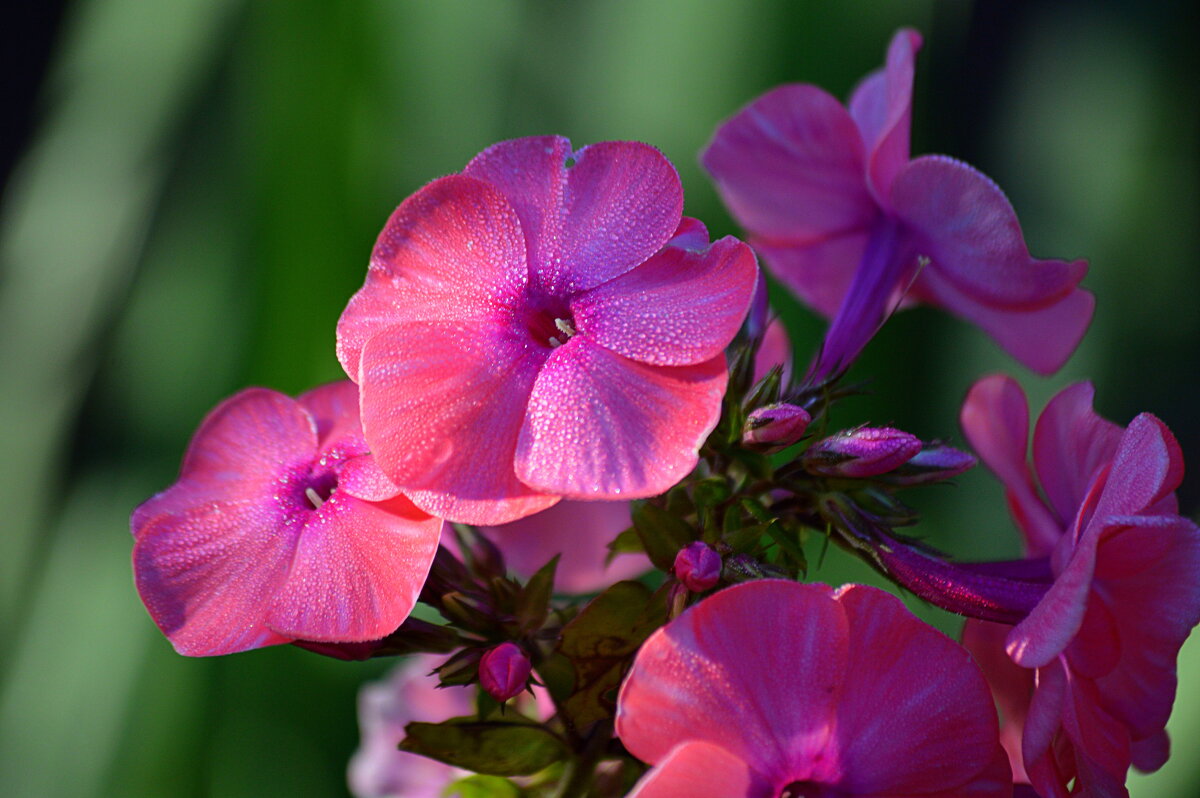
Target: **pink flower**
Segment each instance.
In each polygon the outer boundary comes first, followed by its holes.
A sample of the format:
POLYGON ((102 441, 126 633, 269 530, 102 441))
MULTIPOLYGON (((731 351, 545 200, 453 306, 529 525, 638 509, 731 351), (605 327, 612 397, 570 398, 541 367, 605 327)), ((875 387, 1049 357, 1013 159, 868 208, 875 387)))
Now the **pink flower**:
POLYGON ((781 450, 798 442, 803 436, 811 420, 810 414, 802 407, 786 403, 778 403, 757 408, 748 415, 743 431, 743 444, 756 447, 769 452, 781 450))
POLYGON ((555 574, 555 590, 573 593, 598 591, 617 581, 641 575, 649 567, 644 554, 619 554, 606 566, 607 544, 632 523, 630 503, 621 501, 594 501, 586 502, 566 500, 533 515, 500 526, 482 527, 481 531, 501 549, 509 569, 522 578, 530 577, 556 554, 561 555, 555 574))
POLYGON ((921 451, 923 445, 920 439, 906 432, 892 428, 862 427, 845 431, 815 443, 804 452, 803 461, 805 469, 811 473, 837 477, 862 478, 880 475, 892 471, 909 461, 921 451))
POLYGON ((694 541, 683 548, 677 553, 673 566, 673 574, 689 591, 699 593, 709 590, 719 582, 722 568, 722 560, 717 551, 701 541, 694 541))
POLYGON ((479 665, 480 686, 497 701, 503 702, 520 694, 527 685, 531 670, 530 660, 521 648, 512 642, 505 642, 484 652, 479 665))
POLYGON ((548 507, 562 498, 623 499, 658 495, 684 477, 698 461, 697 451, 716 422, 726 379, 724 352, 748 310, 758 268, 749 247, 729 237, 710 244, 702 224, 681 217, 682 192, 676 171, 659 152, 642 143, 606 142, 574 151, 563 137, 541 137, 502 142, 482 152, 459 174, 435 180, 398 207, 378 239, 364 286, 350 302, 338 325, 338 358, 360 387, 364 431, 380 467, 421 508, 452 520, 481 524, 504 523, 548 507))
POLYGON ((1094 297, 1076 287, 1086 270, 1086 262, 1031 259, 1013 210, 999 187, 970 166, 940 155, 908 159, 914 57, 922 42, 918 33, 904 29, 893 37, 884 68, 868 76, 853 93, 847 109, 815 85, 782 85, 755 100, 719 128, 701 157, 732 213, 754 237, 753 243, 777 277, 819 312, 834 319, 812 377, 823 378, 847 367, 902 297, 936 305, 980 326, 1017 360, 1041 374, 1056 371, 1076 347, 1091 318, 1094 297), (928 258, 928 265, 917 274, 919 260, 928 258))
POLYGON ((653 634, 641 648, 619 694, 616 730, 631 754, 655 766, 632 793, 639 798, 777 798, 789 791, 792 796, 1010 796, 1012 787, 1005 755, 998 742, 995 714, 985 680, 962 648, 910 614, 896 598, 873 587, 847 585, 835 591, 824 585, 767 580, 741 584, 716 593, 653 634))
POLYGON ((415 508, 375 466, 359 429, 357 392, 350 382, 320 386, 295 400, 268 389, 250 388, 225 401, 209 414, 189 445, 177 483, 138 507, 130 521, 134 536, 133 563, 137 588, 151 616, 179 653, 196 656, 230 653, 295 640, 344 642, 380 639, 401 625, 413 607, 436 551, 441 521, 415 508))
POLYGON ((396 666, 384 681, 367 684, 359 694, 360 745, 350 761, 348 775, 350 791, 358 798, 441 798, 449 784, 469 774, 464 771, 423 756, 398 750, 397 746, 404 737, 404 727, 412 721, 437 722, 474 713, 473 691, 456 687, 437 689, 437 680, 427 675, 439 664, 439 658, 431 655, 421 655, 396 666))
POLYGON ((1039 418, 1033 438, 1033 471, 1027 463, 1028 411, 1023 391, 1012 379, 995 375, 980 381, 971 391, 963 408, 963 428, 979 454, 1005 485, 1009 502, 1032 557, 1045 557, 1054 580, 1044 597, 1007 635, 1003 643, 1011 662, 1027 670, 1024 679, 997 660, 999 637, 996 627, 969 627, 964 637, 990 672, 1009 724, 1023 729, 1019 759, 1031 782, 1043 796, 1126 795, 1124 780, 1131 763, 1144 770, 1158 769, 1168 756, 1165 727, 1175 695, 1175 662, 1181 645, 1200 618, 1200 535, 1195 524, 1179 515, 1174 492, 1182 479, 1183 463, 1178 444, 1163 423, 1150 414, 1139 414, 1124 431, 1092 411, 1092 385, 1075 383, 1053 398, 1039 418))

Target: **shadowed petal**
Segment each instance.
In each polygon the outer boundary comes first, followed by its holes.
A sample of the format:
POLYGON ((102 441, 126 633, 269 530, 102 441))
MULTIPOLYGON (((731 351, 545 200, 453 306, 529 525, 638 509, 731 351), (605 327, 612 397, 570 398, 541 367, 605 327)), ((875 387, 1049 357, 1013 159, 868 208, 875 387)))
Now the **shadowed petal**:
POLYGON ((777 244, 767 240, 754 240, 754 247, 764 259, 770 272, 813 309, 830 319, 836 314, 852 282, 867 245, 870 229, 863 227, 800 246, 792 245, 782 241, 777 244))
POLYGON ((911 123, 911 103, 915 55, 922 45, 921 35, 913 29, 900 29, 892 38, 887 54, 885 67, 864 79, 855 90, 848 103, 849 111, 860 130, 868 152, 868 172, 873 190, 879 199, 886 198, 893 179, 908 161, 911 123))
POLYGON ((765 781, 751 770, 744 761, 718 746, 705 742, 694 741, 682 744, 673 749, 663 761, 645 775, 630 794, 628 798, 773 798, 765 781))
POLYGON ((968 296, 985 305, 1031 310, 1044 307, 1068 295, 1087 271, 1086 261, 1037 260, 1029 256, 1015 212, 1000 189, 988 178, 966 164, 943 156, 924 156, 911 161, 896 177, 891 189, 892 211, 918 234, 918 252, 932 258, 930 266, 968 296))
POLYGON ((467 322, 412 322, 391 327, 368 341, 362 355, 362 410, 364 431, 380 468, 421 508, 437 516, 467 523, 504 523, 555 503, 556 497, 542 495, 519 482, 513 470, 513 459, 526 408, 545 350, 530 343, 523 331, 467 322))
POLYGON ((1034 671, 1016 665, 1004 651, 1005 638, 1012 627, 975 619, 967 619, 962 632, 962 643, 979 665, 991 688, 1001 715, 1000 741, 1007 751, 1014 781, 1028 781, 1021 754, 1022 733, 1034 686, 1034 671))
POLYGON ((492 318, 518 303, 527 279, 524 236, 516 212, 499 190, 484 181, 453 174, 430 183, 404 201, 391 216, 377 240, 364 286, 356 293, 337 322, 337 354, 349 378, 359 382, 359 359, 364 345, 374 335, 394 323, 416 320, 474 320, 492 318))
POLYGON ((361 431, 358 388, 351 380, 342 380, 317 387, 297 397, 295 401, 311 416, 316 426, 320 455, 340 459, 365 454, 368 450, 361 431))
POLYGON ((727 380, 724 355, 692 366, 676 367, 649 366, 608 351, 579 335, 554 351, 539 374, 529 402, 529 412, 517 442, 516 465, 518 478, 534 489, 574 498, 638 498, 661 494, 685 477, 697 463, 699 449, 719 418, 720 402, 727 380))
POLYGON ((1182 480, 1184 464, 1180 447, 1170 430, 1156 417, 1148 413, 1141 413, 1131 421, 1121 438, 1112 462, 1112 475, 1096 508, 1096 516, 1140 514, 1174 492, 1182 480))
POLYGON ((1071 522, 1097 472, 1112 461, 1122 430, 1119 426, 1098 416, 1093 409, 1094 388, 1090 382, 1080 382, 1066 388, 1049 401, 1038 420, 1033 439, 1033 459, 1040 483, 1063 526, 1071 522))
POLYGON ((789 244, 802 246, 814 239, 823 239, 868 227, 879 211, 866 186, 864 146, 856 124, 836 99, 814 86, 795 84, 778 87, 750 103, 718 128, 700 160, 713 177, 726 204, 741 224, 757 236, 768 239, 786 239, 789 244))
POLYGON ((782 366, 781 375, 782 384, 786 386, 790 381, 793 364, 793 355, 788 331, 780 319, 774 319, 767 326, 760 347, 755 356, 755 363, 753 379, 756 382, 762 379, 777 365, 782 366))
POLYGON ((650 365, 677 366, 693 365, 719 356, 732 340, 747 313, 757 274, 755 256, 746 244, 727 236, 700 253, 669 246, 641 265, 576 297, 570 305, 579 333, 614 352, 650 365))

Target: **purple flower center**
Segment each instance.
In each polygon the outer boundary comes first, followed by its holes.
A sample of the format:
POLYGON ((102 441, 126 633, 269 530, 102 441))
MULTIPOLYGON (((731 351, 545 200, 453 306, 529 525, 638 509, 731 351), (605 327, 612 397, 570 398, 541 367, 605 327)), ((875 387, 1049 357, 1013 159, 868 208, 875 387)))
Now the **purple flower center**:
POLYGON ((797 781, 786 785, 779 794, 779 798, 836 798, 844 794, 834 788, 809 781, 797 781))
POLYGON ((312 509, 319 509, 330 497, 337 486, 338 480, 336 471, 330 468, 312 470, 304 484, 304 494, 308 503, 312 509))
POLYGON ((573 317, 568 307, 563 303, 556 301, 548 301, 538 306, 530 308, 525 317, 526 328, 533 339, 542 345, 555 348, 563 344, 577 333, 573 317))

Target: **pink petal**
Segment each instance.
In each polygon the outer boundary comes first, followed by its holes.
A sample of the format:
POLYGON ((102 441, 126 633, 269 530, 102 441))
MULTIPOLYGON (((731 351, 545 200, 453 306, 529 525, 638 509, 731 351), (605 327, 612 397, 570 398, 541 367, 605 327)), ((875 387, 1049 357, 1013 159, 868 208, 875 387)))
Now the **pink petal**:
POLYGON ((961 410, 960 422, 967 439, 981 458, 1005 486, 1013 513, 1024 534, 1029 554, 1036 557, 1048 554, 1056 545, 1062 530, 1038 496, 1026 459, 1029 434, 1029 416, 1026 398, 1019 384, 1009 376, 991 375, 976 382, 970 390, 961 410))
POLYGON ((691 217, 683 216, 679 225, 666 246, 678 248, 697 252, 705 250, 710 246, 710 239, 707 227, 699 220, 691 217))
POLYGON ((296 401, 312 418, 316 426, 319 447, 323 453, 335 453, 340 456, 352 456, 366 453, 365 442, 361 430, 358 389, 351 380, 342 380, 317 387, 297 397, 296 401))
POLYGON ((249 388, 225 400, 208 414, 192 438, 182 464, 179 480, 175 485, 151 498, 136 509, 130 522, 135 537, 156 517, 164 513, 188 513, 204 502, 252 501, 270 496, 277 488, 277 478, 292 464, 310 459, 318 444, 313 419, 290 397, 265 388, 249 388))
POLYGON ((391 327, 374 336, 363 349, 361 391, 364 430, 379 466, 418 506, 436 516, 469 523, 503 523, 552 505, 558 497, 544 495, 520 483, 513 470, 514 452, 538 369, 547 350, 529 346, 525 333, 482 322, 412 322, 391 327))
POLYGON ((999 741, 991 694, 982 673, 964 649, 911 614, 895 596, 864 586, 845 586, 834 594, 846 613, 849 631, 848 658, 844 672, 845 685, 837 705, 836 742, 839 769, 845 774, 837 787, 854 795, 900 795, 948 792, 968 794, 962 789, 988 773, 999 756, 1004 773, 998 785, 990 776, 982 794, 1000 795, 1000 785, 1011 785, 1011 773, 999 741), (879 711, 886 706, 886 717, 879 711))
POLYGON ((1097 472, 1112 461, 1122 431, 1119 426, 1100 417, 1092 410, 1094 389, 1090 382, 1079 382, 1061 391, 1047 404, 1037 422, 1033 444, 1033 458, 1040 482, 1061 523, 1065 526, 1072 520, 1097 472))
POLYGON ((1000 741, 1007 751, 1014 781, 1028 781, 1024 768, 1021 753, 1022 732, 1034 687, 1034 671, 1016 665, 1004 652, 1004 641, 1011 627, 968 618, 962 630, 962 643, 979 665, 991 688, 1001 715, 1000 741))
POLYGON ((1101 796, 1124 796, 1126 775, 1132 761, 1131 742, 1128 729, 1102 709, 1095 684, 1068 671, 1068 700, 1064 703, 1063 731, 1074 747, 1077 776, 1075 788, 1079 794, 1101 796))
POLYGON ((918 251, 932 259, 929 269, 935 270, 968 297, 984 305, 1027 310, 1041 309, 1067 296, 1085 274, 1087 262, 1032 259, 1025 245, 1016 215, 1004 194, 990 179, 964 163, 942 156, 924 156, 910 162, 894 180, 891 190, 892 209, 918 236, 918 251))
POLYGON ((1075 350, 1087 329, 1094 311, 1095 297, 1088 291, 1076 289, 1060 300, 1045 307, 1032 310, 1001 308, 980 302, 960 290, 936 270, 927 267, 917 278, 915 288, 923 300, 939 306, 961 318, 978 326, 1019 362, 1038 374, 1049 375, 1058 370, 1075 350))
POLYGON ((409 615, 424 583, 436 550, 442 521, 418 510, 403 496, 382 505, 358 500, 335 491, 304 525, 287 577, 276 596, 266 623, 281 635, 304 640, 346 642, 376 640, 392 633, 409 615))
POLYGON ((522 578, 528 578, 556 554, 561 554, 555 581, 556 590, 575 593, 597 591, 614 582, 640 575, 649 568, 642 555, 619 555, 606 567, 607 544, 631 524, 630 506, 628 502, 600 501, 583 502, 564 501, 538 513, 501 526, 486 527, 481 530, 500 547, 509 568, 522 578))
POLYGON ((782 365, 781 382, 786 386, 790 381, 793 364, 793 356, 788 331, 780 319, 774 319, 767 326, 759 349, 756 354, 753 380, 756 382, 764 378, 775 365, 782 365))
POLYGON ((629 798, 772 798, 768 784, 750 769, 745 762, 717 745, 699 741, 684 743, 674 748, 661 763, 646 774, 629 794, 629 798))
POLYGON ((1132 750, 1133 766, 1143 773, 1153 773, 1162 767, 1170 756, 1170 738, 1165 730, 1144 739, 1134 741, 1132 750))
POLYGON ((753 245, 764 259, 771 273, 814 310, 829 318, 836 314, 849 288, 866 247, 869 235, 866 227, 801 244, 791 244, 785 241, 775 243, 765 240, 755 240, 753 245))
POLYGON ((676 367, 652 366, 630 360, 597 345, 579 335, 554 351, 538 376, 529 403, 529 412, 517 443, 516 465, 518 477, 531 488, 572 498, 638 498, 660 494, 679 482, 696 465, 699 449, 718 420, 721 400, 727 379, 724 355, 692 366, 676 367))
POLYGON ((703 601, 651 636, 642 647, 618 697, 617 734, 633 755, 652 764, 664 761, 676 745, 690 741, 704 741, 719 746, 763 775, 776 775, 782 763, 804 758, 805 751, 815 759, 827 744, 847 661, 847 620, 827 585, 761 580, 726 588, 703 601))
POLYGON ((1069 798, 1065 785, 1067 780, 1059 771, 1055 756, 1054 741, 1060 730, 1065 706, 1069 699, 1066 675, 1060 664, 1056 661, 1048 667, 1037 669, 1037 684, 1026 720, 1022 751, 1026 769, 1032 783, 1043 798, 1069 798))
POLYGON ((868 190, 865 177, 865 150, 856 124, 837 100, 815 86, 794 84, 778 87, 750 103, 718 128, 701 157, 704 167, 713 175, 723 199, 739 222, 758 237, 786 240, 788 244, 802 245, 868 228, 879 211, 868 190))
POLYGON ((1182 453, 1178 443, 1168 428, 1152 414, 1142 413, 1133 419, 1120 439, 1112 464, 1111 474, 1096 512, 1097 516, 1138 514, 1172 494, 1182 481, 1183 471, 1182 453))
POLYGON ((343 462, 338 472, 338 487, 341 492, 356 498, 374 502, 383 501, 397 496, 401 491, 381 469, 372 455, 367 454, 351 458, 343 462))
POLYGON ((520 300, 527 279, 524 236, 517 214, 499 190, 483 181, 454 174, 432 182, 404 201, 393 213, 377 240, 364 286, 353 297, 337 323, 337 355, 349 378, 359 382, 359 360, 363 348, 371 337, 394 323, 417 320, 479 320, 495 318, 506 307, 515 307, 520 300))
POLYGON ((579 334, 618 354, 652 365, 669 366, 693 365, 719 356, 737 333, 748 310, 757 275, 757 264, 749 246, 729 236, 700 253, 668 246, 641 265, 572 299, 571 309, 579 334))
POLYGON ((665 245, 681 222, 683 202, 682 188, 676 170, 658 150, 639 142, 603 142, 585 147, 574 154, 575 165, 568 167, 566 162, 572 155, 569 142, 561 136, 519 139, 498 143, 474 157, 463 173, 490 182, 503 192, 517 211, 526 234, 531 275, 543 292, 560 296, 594 287, 640 264, 665 245))
POLYGON ((206 503, 186 510, 156 516, 140 532, 132 553, 137 589, 152 618, 180 654, 191 656, 221 655, 291 641, 265 626, 266 611, 288 572, 299 527, 278 505, 250 500, 206 503))
POLYGON ((855 90, 849 102, 849 110, 861 133, 868 152, 868 170, 872 187, 878 198, 886 198, 893 179, 908 161, 911 123, 911 103, 915 55, 922 45, 921 35, 912 29, 900 29, 893 37, 889 46, 885 67, 864 79, 855 90))

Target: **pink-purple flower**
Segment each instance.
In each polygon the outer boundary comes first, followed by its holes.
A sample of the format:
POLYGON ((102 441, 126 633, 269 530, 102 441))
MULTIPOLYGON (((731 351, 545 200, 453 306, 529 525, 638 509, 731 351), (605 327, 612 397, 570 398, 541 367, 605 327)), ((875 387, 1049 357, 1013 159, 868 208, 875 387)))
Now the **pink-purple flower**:
POLYGON ((749 247, 729 237, 709 244, 703 225, 681 216, 683 197, 678 175, 661 152, 638 142, 605 142, 575 150, 560 136, 503 141, 479 154, 461 173, 433 181, 400 205, 378 239, 364 286, 351 300, 338 325, 338 355, 348 375, 359 384, 365 434, 380 467, 421 508, 455 521, 497 525, 545 508, 562 498, 621 499, 656 495, 682 479, 697 462, 699 448, 717 421, 726 378, 724 352, 748 311, 758 269, 749 247))
POLYGON ((1124 430, 1093 413, 1091 384, 1076 383, 1053 397, 1039 419, 1033 437, 1031 470, 1026 454, 1029 419, 1024 393, 1012 379, 995 375, 978 382, 963 407, 963 427, 972 444, 1005 485, 1009 502, 1033 561, 1043 560, 1054 580, 1037 605, 1002 638, 999 627, 970 625, 964 638, 987 668, 1006 714, 1010 744, 1020 734, 1020 753, 1009 749, 1016 764, 1045 798, 1073 795, 1125 795, 1125 775, 1131 763, 1143 770, 1156 770, 1168 756, 1165 726, 1175 697, 1175 661, 1181 645, 1200 618, 1200 534, 1195 524, 1179 515, 1174 492, 1183 477, 1180 447, 1161 420, 1142 413, 1124 430), (1001 639, 1011 662, 1027 670, 1024 678, 998 659, 1001 639))
POLYGON ((134 537, 133 563, 137 588, 152 618, 180 653, 194 656, 223 654, 296 640, 347 642, 381 639, 402 624, 414 605, 436 551, 441 521, 416 508, 378 469, 368 451, 358 423, 358 395, 353 383, 341 382, 314 389, 296 399, 262 388, 247 389, 225 401, 209 414, 189 445, 178 481, 137 508, 130 523, 134 537))
POLYGON ((816 310, 834 320, 810 377, 821 380, 847 367, 901 299, 937 305, 980 326, 1017 360, 1041 374, 1056 371, 1076 347, 1092 316, 1094 297, 1077 287, 1087 268, 1084 261, 1037 260, 1029 256, 1015 213, 998 186, 965 163, 938 154, 910 159, 910 115, 915 53, 922 43, 919 34, 907 29, 898 31, 890 45, 885 66, 860 82, 846 107, 814 85, 783 85, 755 100, 718 128, 702 159, 732 213, 753 236, 753 243, 776 276, 816 310))
POLYGON ((773 798, 781 796, 1010 796, 1013 787, 986 681, 963 648, 912 616, 895 597, 871 587, 845 586, 835 591, 824 585, 762 579, 715 593, 651 636, 641 648, 619 694, 616 730, 628 751, 654 766, 631 794, 640 798, 773 798))
POLYGON ((503 702, 518 695, 526 688, 531 672, 531 663, 528 657, 520 647, 511 641, 507 641, 488 650, 483 655, 479 664, 479 674, 480 686, 491 696, 498 701, 503 702))

